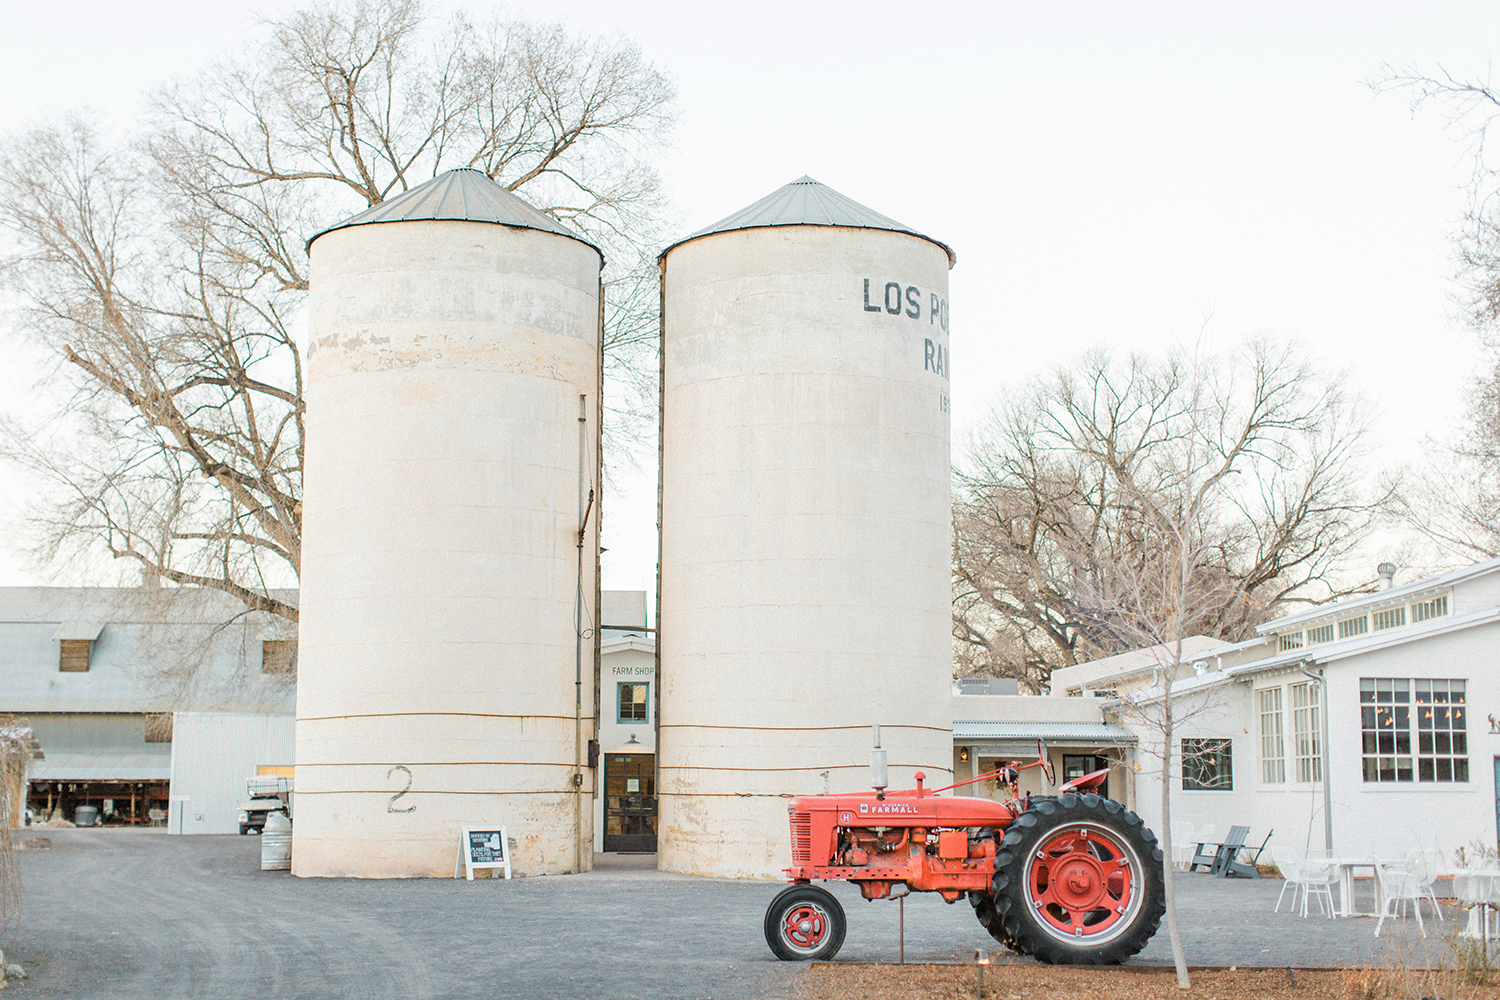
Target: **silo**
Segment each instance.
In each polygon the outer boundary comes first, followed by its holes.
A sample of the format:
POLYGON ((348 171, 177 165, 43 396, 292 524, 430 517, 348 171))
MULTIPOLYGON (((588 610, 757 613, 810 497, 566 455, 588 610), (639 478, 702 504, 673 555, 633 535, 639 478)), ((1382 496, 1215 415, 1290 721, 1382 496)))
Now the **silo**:
POLYGON ((805 177, 663 251, 660 612, 659 867, 670 870, 728 876, 773 875, 790 863, 786 807, 789 795, 866 788, 871 723, 880 723, 895 786, 923 769, 932 787, 951 774, 950 585, 948 274, 954 257, 948 248, 805 177))
POLYGON ((311 264, 293 872, 303 876, 452 876, 462 826, 505 825, 516 848, 515 867, 533 875, 590 866, 591 821, 586 746, 593 729, 593 639, 581 640, 596 619, 597 536, 589 495, 598 488, 601 363, 600 251, 475 170, 452 170, 312 238, 311 264))

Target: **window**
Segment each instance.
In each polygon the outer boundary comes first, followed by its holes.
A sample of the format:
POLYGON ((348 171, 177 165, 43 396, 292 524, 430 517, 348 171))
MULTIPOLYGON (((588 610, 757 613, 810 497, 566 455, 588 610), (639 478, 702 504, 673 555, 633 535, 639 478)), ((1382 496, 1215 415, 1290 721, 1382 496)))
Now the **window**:
POLYGON ((85 672, 89 670, 92 641, 86 639, 60 640, 61 653, 59 671, 64 672, 85 672))
POLYGON ((293 640, 263 640, 262 672, 268 674, 296 674, 297 642, 293 640))
POLYGON ((1435 618, 1446 616, 1448 612, 1448 600, 1446 595, 1429 600, 1416 602, 1411 605, 1411 619, 1414 624, 1435 618))
POLYGON ((1279 637, 1279 651, 1286 651, 1301 648, 1303 644, 1303 636, 1301 632, 1282 634, 1279 637))
POLYGON ((1293 716, 1293 737, 1295 780, 1304 783, 1321 781, 1321 735, 1318 715, 1319 707, 1319 685, 1313 682, 1293 684, 1290 688, 1290 697, 1293 716))
POLYGON ((1338 635, 1341 640, 1364 634, 1368 631, 1368 618, 1364 616, 1338 621, 1338 635))
POLYGON ((1281 687, 1263 689, 1257 693, 1260 716, 1262 779, 1263 783, 1284 783, 1286 779, 1281 696, 1281 687))
POLYGON ((170 712, 159 714, 149 714, 145 716, 144 725, 144 742, 149 743, 171 743, 173 731, 173 716, 170 712))
POLYGON ((1468 781, 1467 737, 1465 719, 1466 681, 1458 679, 1415 679, 1415 707, 1417 723, 1417 777, 1419 781, 1468 781))
POLYGON ((1182 760, 1182 786, 1184 790, 1232 790, 1232 740, 1221 739, 1183 739, 1181 744, 1182 760))
POLYGON ((1465 708, 1466 681, 1458 679, 1362 678, 1360 684, 1363 779, 1367 782, 1465 782, 1469 781, 1465 708), (1414 706, 1416 711, 1416 751, 1413 755, 1412 722, 1414 706))
POLYGON ((618 711, 618 721, 622 723, 641 722, 647 721, 647 700, 649 684, 622 684, 618 685, 619 692, 618 711))
POLYGON ((1307 629, 1307 643, 1310 645, 1318 643, 1324 643, 1333 641, 1334 635, 1334 625, 1331 623, 1313 628, 1307 629))
POLYGON ((1405 607, 1401 606, 1374 612, 1372 616, 1373 620, 1373 629, 1377 631, 1398 627, 1405 624, 1405 607))

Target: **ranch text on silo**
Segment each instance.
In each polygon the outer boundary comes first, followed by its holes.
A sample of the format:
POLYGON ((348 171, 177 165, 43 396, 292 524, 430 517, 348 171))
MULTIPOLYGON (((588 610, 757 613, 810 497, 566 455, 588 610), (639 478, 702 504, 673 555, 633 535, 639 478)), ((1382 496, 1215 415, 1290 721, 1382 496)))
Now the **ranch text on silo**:
MULTIPOLYGON (((937 326, 945 335, 948 331, 949 317, 949 302, 935 292, 923 293, 919 287, 894 281, 885 282, 883 292, 877 292, 875 302, 871 300, 872 279, 863 278, 863 308, 865 312, 884 313, 895 316, 900 315, 919 322, 925 316, 929 325, 937 326)), ((946 381, 949 377, 950 355, 945 345, 927 336, 924 340, 924 369, 935 373, 946 381)), ((947 413, 949 406, 947 394, 940 397, 940 408, 947 413)), ((879 281, 872 283, 879 289, 879 281)))

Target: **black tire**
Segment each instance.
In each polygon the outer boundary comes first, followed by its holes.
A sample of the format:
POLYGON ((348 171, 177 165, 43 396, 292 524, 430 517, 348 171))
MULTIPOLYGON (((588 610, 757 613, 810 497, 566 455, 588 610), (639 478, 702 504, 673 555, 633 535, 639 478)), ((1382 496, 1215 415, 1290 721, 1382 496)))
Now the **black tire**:
POLYGON ((771 902, 764 919, 764 934, 771 951, 783 961, 831 960, 842 946, 847 926, 845 914, 837 899, 825 889, 809 885, 792 885, 781 891, 771 902))
POLYGON ((980 925, 994 938, 1008 949, 1019 954, 1027 954, 1023 949, 1022 943, 1006 934, 995 907, 994 898, 990 892, 969 892, 969 899, 980 925))
POLYGON ((1153 834, 1133 812, 1095 794, 1070 793, 1036 803, 1009 826, 996 857, 991 932, 997 939, 1017 942, 1012 947, 1047 964, 1119 964, 1140 951, 1158 929, 1164 910, 1163 855, 1153 834))

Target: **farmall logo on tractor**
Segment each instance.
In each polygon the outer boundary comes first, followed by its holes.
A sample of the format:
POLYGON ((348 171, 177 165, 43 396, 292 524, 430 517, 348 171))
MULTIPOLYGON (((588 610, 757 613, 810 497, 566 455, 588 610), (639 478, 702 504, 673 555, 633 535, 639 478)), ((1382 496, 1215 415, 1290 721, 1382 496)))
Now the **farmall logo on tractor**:
POLYGON ((860 803, 859 810, 861 814, 918 814, 919 810, 913 806, 906 804, 879 803, 875 804, 860 803))

